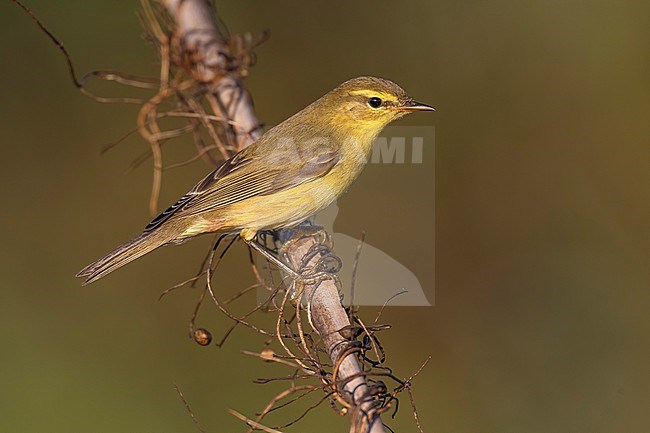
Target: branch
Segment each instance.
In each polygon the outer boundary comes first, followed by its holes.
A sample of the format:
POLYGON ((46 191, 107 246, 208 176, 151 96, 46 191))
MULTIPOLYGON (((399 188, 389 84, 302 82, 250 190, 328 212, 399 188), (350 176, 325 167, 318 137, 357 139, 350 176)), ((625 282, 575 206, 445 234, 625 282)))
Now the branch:
MULTIPOLYGON (((336 390, 350 404, 351 432, 369 432, 376 433, 385 432, 377 411, 375 401, 370 397, 364 374, 355 356, 357 352, 350 350, 349 341, 342 335, 351 325, 350 320, 340 301, 338 278, 331 278, 303 287, 303 299, 308 300, 310 321, 319 334, 330 358, 335 366, 333 382, 338 386, 336 390)), ((329 248, 317 239, 317 234, 304 234, 299 231, 284 230, 282 234, 290 237, 281 249, 281 254, 286 257, 294 269, 317 268, 323 259, 327 257, 340 261, 329 248)))
POLYGON ((261 125, 255 113, 253 103, 249 93, 244 87, 240 77, 235 74, 228 73, 231 68, 231 51, 226 39, 215 25, 216 17, 210 0, 160 0, 175 20, 177 27, 177 35, 180 39, 184 51, 190 58, 191 62, 189 66, 191 75, 199 82, 208 83, 215 83, 214 96, 225 105, 218 108, 221 112, 215 114, 224 116, 234 122, 234 131, 238 148, 243 148, 260 138, 262 134, 261 125))
MULTIPOLYGON (((189 61, 184 63, 196 80, 205 83, 210 83, 214 86, 213 95, 217 103, 212 107, 216 115, 222 115, 231 120, 232 131, 239 150, 261 137, 260 123, 254 111, 252 100, 239 75, 233 72, 231 50, 227 40, 215 24, 215 13, 209 0, 158 0, 166 7, 176 23, 176 33, 189 61)), ((376 410, 375 403, 370 397, 364 374, 357 360, 355 351, 349 348, 348 342, 339 331, 350 326, 350 320, 340 301, 337 278, 330 278, 304 287, 304 294, 309 301, 311 322, 323 341, 328 354, 334 365, 336 390, 349 404, 351 432, 385 433, 384 428, 376 410)), ((285 241, 281 253, 295 269, 313 266, 327 256, 333 256, 332 252, 319 241, 317 235, 296 231, 283 231, 279 237, 285 241)))

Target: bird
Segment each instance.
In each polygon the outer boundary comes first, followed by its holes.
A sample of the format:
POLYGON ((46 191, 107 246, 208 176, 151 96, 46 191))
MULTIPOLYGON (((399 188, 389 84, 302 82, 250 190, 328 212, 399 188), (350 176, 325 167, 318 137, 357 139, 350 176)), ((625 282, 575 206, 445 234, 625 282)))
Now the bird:
POLYGON ((148 224, 142 233, 82 269, 76 276, 85 278, 83 285, 91 283, 163 245, 176 244, 205 233, 238 234, 248 245, 255 246, 256 235, 262 231, 295 227, 326 207, 347 190, 360 174, 371 154, 373 141, 387 124, 415 111, 435 111, 431 106, 414 100, 398 85, 386 79, 364 76, 346 81, 300 111, 263 134, 258 140, 223 162, 177 201, 148 224))

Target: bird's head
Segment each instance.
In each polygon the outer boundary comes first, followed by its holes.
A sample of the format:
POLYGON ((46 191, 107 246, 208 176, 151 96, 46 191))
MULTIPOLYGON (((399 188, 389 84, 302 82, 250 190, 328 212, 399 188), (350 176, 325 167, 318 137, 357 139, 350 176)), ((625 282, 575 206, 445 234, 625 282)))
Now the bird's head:
POLYGON ((417 102, 410 98, 402 88, 393 82, 383 79, 365 76, 348 80, 327 94, 317 102, 320 106, 318 108, 324 110, 323 118, 330 118, 334 128, 352 133, 368 133, 376 136, 388 123, 414 111, 434 111, 433 107, 417 102))

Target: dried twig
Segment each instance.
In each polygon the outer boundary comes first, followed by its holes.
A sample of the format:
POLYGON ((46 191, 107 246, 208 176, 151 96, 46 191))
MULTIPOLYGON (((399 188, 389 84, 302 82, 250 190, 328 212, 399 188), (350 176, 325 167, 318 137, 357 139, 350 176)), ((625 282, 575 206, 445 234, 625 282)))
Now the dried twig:
POLYGON ((262 430, 268 433, 282 433, 281 431, 270 428, 259 423, 251 419, 232 409, 228 409, 229 413, 233 415, 246 423, 253 428, 262 430))
POLYGON ((174 388, 178 394, 182 401, 191 418, 198 430, 202 433, 206 433, 205 431, 196 417, 188 402, 185 398, 182 392, 178 386, 174 384, 174 388))

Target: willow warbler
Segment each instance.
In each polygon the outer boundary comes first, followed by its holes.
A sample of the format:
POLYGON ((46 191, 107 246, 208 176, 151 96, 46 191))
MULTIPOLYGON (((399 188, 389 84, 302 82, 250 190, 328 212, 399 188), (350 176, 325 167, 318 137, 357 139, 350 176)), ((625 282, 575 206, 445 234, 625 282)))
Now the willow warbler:
POLYGON ((358 77, 345 82, 296 114, 268 131, 257 141, 225 161, 174 204, 150 222, 141 234, 81 270, 76 276, 87 277, 83 284, 88 284, 163 245, 178 243, 204 233, 237 233, 247 242, 252 242, 258 231, 296 226, 332 202, 349 187, 358 176, 369 158, 373 141, 387 124, 413 111, 429 111, 435 109, 410 98, 403 89, 391 81, 372 77, 358 77))

